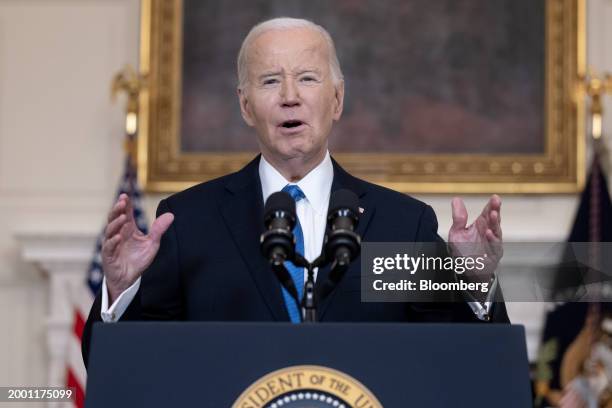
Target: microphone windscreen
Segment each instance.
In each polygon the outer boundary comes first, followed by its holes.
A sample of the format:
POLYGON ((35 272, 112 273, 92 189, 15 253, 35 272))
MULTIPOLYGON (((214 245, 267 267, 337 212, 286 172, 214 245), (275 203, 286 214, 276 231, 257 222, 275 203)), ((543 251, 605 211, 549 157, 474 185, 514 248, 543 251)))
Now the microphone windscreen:
POLYGON ((264 213, 265 219, 273 213, 279 211, 283 211, 295 216, 296 211, 296 207, 294 199, 289 194, 285 192, 280 191, 274 193, 269 196, 265 204, 264 213))
POLYGON ((330 214, 340 209, 348 209, 354 213, 352 214, 359 214, 358 211, 359 201, 357 195, 351 191, 347 189, 340 189, 332 193, 330 200, 329 209, 328 213, 330 214))

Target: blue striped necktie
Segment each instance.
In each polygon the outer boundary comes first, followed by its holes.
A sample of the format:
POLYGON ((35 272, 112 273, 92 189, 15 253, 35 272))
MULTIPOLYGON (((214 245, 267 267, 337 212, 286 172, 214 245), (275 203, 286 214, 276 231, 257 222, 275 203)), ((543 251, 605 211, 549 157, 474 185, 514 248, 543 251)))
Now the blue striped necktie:
MULTIPOLYGON (((286 261, 284 264, 287 270, 293 279, 298 293, 298 298, 302 300, 302 296, 304 284, 304 269, 301 267, 296 267, 292 262, 286 261)), ((301 323, 301 307, 295 301, 286 289, 282 287, 283 296, 291 322, 294 323, 301 323)), ((296 241, 295 251, 304 256, 304 241, 303 232, 299 220, 296 216, 296 223, 293 231, 296 241)), ((286 185, 281 191, 288 193, 297 202, 306 197, 305 196, 302 190, 296 185, 286 185)))

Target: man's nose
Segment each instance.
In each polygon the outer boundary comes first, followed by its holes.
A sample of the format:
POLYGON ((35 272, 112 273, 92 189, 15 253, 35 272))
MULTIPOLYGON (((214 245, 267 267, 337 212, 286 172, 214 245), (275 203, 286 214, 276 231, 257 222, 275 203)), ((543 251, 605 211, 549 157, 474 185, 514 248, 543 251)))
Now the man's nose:
POLYGON ((283 82, 281 89, 281 105, 284 107, 291 107, 295 106, 300 105, 300 99, 299 90, 295 82, 291 77, 283 82))

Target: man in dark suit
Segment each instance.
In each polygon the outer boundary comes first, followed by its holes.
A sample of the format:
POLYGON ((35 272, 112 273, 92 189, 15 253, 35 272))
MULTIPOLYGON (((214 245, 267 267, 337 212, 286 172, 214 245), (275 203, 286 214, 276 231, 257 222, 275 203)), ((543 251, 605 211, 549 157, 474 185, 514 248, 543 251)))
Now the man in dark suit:
MULTIPOLYGON (((305 20, 283 18, 271 20, 254 27, 244 41, 238 59, 239 88, 238 92, 243 118, 257 133, 261 154, 239 172, 193 187, 161 201, 149 235, 144 235, 137 229, 128 197, 121 196, 109 215, 102 255, 104 278, 102 291, 96 298, 83 335, 83 350, 86 363, 92 323, 96 321, 139 320, 174 320, 295 321, 299 308, 284 292, 259 250, 259 237, 263 230, 263 203, 271 193, 285 188, 295 198, 305 258, 312 260, 321 251, 330 192, 343 188, 353 191, 358 197, 362 212, 357 231, 363 240, 385 242, 439 242, 436 217, 431 207, 410 197, 360 180, 345 172, 329 155, 327 145, 333 122, 340 118, 343 106, 344 84, 332 40, 323 28, 305 20)), ((361 303, 359 260, 355 260, 335 289, 319 303, 318 316, 321 321, 485 321, 508 322, 504 304, 487 302, 421 303, 361 303)), ((473 224, 467 227, 467 212, 460 198, 453 200, 453 226, 448 234, 450 242, 474 242, 484 247, 491 262, 484 274, 469 278, 489 282, 502 253, 489 249, 501 243, 500 198, 493 196, 473 224)), ((317 288, 325 284, 329 268, 322 268, 316 275, 317 288)), ((302 270, 293 275, 297 287, 303 286, 302 270)))

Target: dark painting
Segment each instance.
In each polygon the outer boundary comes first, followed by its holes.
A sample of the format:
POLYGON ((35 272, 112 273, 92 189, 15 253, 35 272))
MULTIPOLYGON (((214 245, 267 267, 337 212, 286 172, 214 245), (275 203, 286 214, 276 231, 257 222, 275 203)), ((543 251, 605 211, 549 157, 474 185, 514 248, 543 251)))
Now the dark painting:
POLYGON ((236 92, 236 58, 242 40, 254 24, 269 18, 283 16, 306 18, 324 26, 334 38, 345 79, 346 92, 344 115, 334 128, 330 144, 333 152, 406 153, 449 153, 536 154, 544 152, 544 82, 545 0, 396 0, 376 1, 354 0, 315 1, 281 0, 184 0, 182 87, 181 146, 184 153, 257 151, 256 134, 241 119, 236 92))

